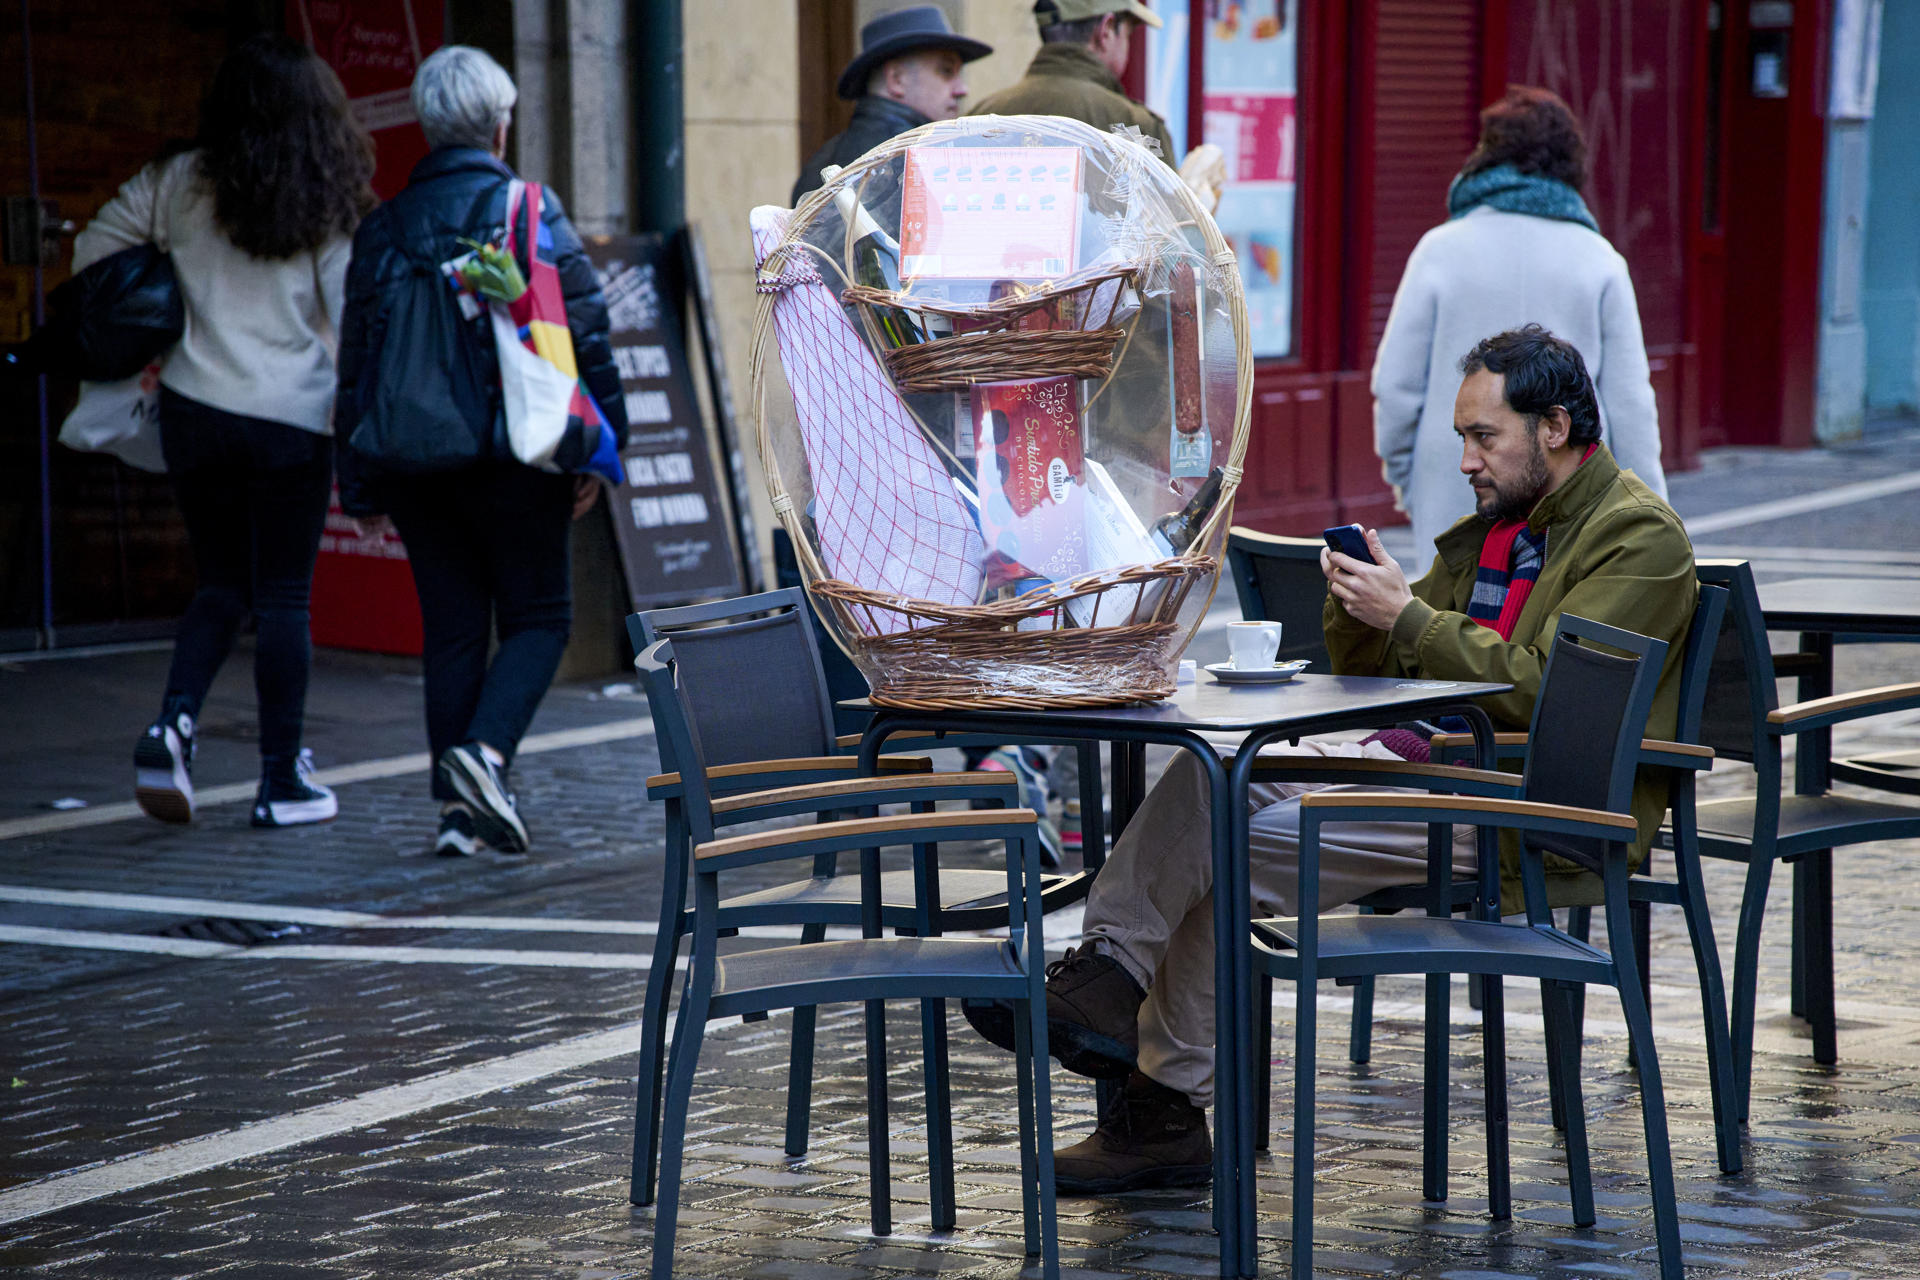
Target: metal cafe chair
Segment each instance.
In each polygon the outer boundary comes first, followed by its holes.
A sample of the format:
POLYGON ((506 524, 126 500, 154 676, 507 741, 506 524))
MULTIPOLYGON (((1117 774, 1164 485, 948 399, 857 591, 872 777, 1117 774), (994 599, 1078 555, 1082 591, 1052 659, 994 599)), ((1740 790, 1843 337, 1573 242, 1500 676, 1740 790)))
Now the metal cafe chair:
MULTIPOLYGON (((1695 812, 1697 775, 1712 768, 1715 752, 1700 742, 1703 707, 1728 597, 1726 589, 1703 584, 1683 649, 1675 740, 1642 740, 1637 764, 1666 770, 1672 824, 1661 833, 1661 847, 1673 853, 1672 878, 1659 876, 1653 853, 1629 881, 1630 918, 1643 995, 1650 999, 1650 909, 1655 903, 1680 907, 1687 926, 1699 982, 1719 1168, 1727 1174, 1739 1173, 1743 1166, 1739 1137, 1740 1116, 1734 1102, 1734 1063, 1723 974, 1700 869, 1695 812)), ((1432 740, 1436 758, 1471 758, 1471 735, 1438 735, 1432 740)), ((1525 762, 1529 740, 1526 734, 1496 735, 1497 757, 1502 762, 1525 762)), ((1566 1127, 1556 1055, 1548 1057, 1555 1128, 1566 1127)), ((1589 935, 1591 906, 1570 906, 1567 933, 1585 942, 1589 935)), ((1576 1031, 1569 1051, 1578 1062, 1584 998, 1575 998, 1576 1031)))
MULTIPOLYGON (((1002 805, 1017 803, 1017 779, 1005 773, 933 774, 925 756, 882 755, 878 777, 859 777, 856 757, 841 752, 802 591, 787 589, 743 598, 631 615, 628 631, 638 653, 664 637, 675 640, 680 693, 701 732, 712 822, 723 827, 797 814, 830 817, 843 810, 871 814, 878 805, 947 799, 1002 805), (769 749, 791 754, 768 759, 769 749)), ((657 732, 663 773, 648 779, 648 797, 664 804, 665 853, 661 910, 643 1004, 630 1199, 637 1204, 652 1203, 657 1165, 670 985, 680 944, 694 918, 687 899, 691 866, 684 763, 672 754, 671 739, 657 732)), ((915 895, 915 872, 896 871, 881 877, 882 918, 888 929, 921 935, 997 928, 1005 913, 999 871, 940 869, 935 845, 915 851, 936 893, 924 905, 915 895)), ((861 892, 857 878, 837 875, 836 857, 823 853, 807 879, 730 897, 719 905, 720 928, 800 924, 804 941, 820 941, 828 925, 859 925, 861 892)), ((809 1006, 794 1009, 787 1098, 786 1153, 797 1156, 806 1152, 811 1108, 815 1014, 809 1006)), ((946 1011, 930 1004, 923 1025, 935 1153, 948 1149, 946 1011)), ((1090 846, 1082 872, 1042 877, 1042 903, 1049 911, 1084 898, 1102 851, 1090 846)), ((936 1226, 951 1225, 954 1209, 942 1177, 936 1174, 932 1207, 936 1226)), ((911 747, 966 745, 958 739, 915 739, 911 747)))
MULTIPOLYGON (((1026 809, 932 812, 926 775, 918 778, 914 813, 834 821, 716 839, 715 817, 700 729, 676 666, 677 639, 653 643, 636 661, 662 745, 682 767, 681 810, 692 852, 693 910, 691 958, 672 1045, 655 1216, 652 1273, 656 1280, 670 1280, 688 1112, 705 1027, 716 1018, 763 1015, 771 1010, 858 1001, 866 1004, 866 1070, 871 1223, 875 1235, 891 1234, 888 1104, 884 1001, 917 998, 924 1010, 946 999, 973 996, 1014 1001, 1022 1184, 1026 1252, 1042 1258, 1043 1275, 1053 1280, 1058 1273, 1044 977, 1043 915, 1036 815, 1026 809), (732 930, 718 880, 735 872, 858 851, 861 861, 856 906, 861 938, 721 953, 720 940, 732 930), (882 936, 888 911, 881 867, 882 847, 913 847, 913 899, 921 922, 935 916, 938 889, 927 849, 947 840, 982 840, 1002 844, 1006 851, 1001 916, 1006 933, 997 937, 882 936)), ((951 1149, 935 1150, 936 1102, 928 1093, 930 1171, 935 1184, 951 1177, 951 1149)), ((761 793, 762 807, 779 808, 783 794, 799 802, 829 783, 761 793)), ((800 907, 819 921, 839 916, 816 899, 800 907)))
MULTIPOLYGON (((1745 1121, 1749 1108, 1760 936, 1774 863, 1810 859, 1815 870, 1804 905, 1804 987, 1815 1062, 1831 1064, 1838 1059, 1833 984, 1831 855, 1834 848, 1920 836, 1920 807, 1824 790, 1821 794, 1783 794, 1782 747, 1790 739, 1802 754, 1836 724, 1920 707, 1920 682, 1889 686, 1780 706, 1777 698, 1781 664, 1772 655, 1751 567, 1746 561, 1702 560, 1695 567, 1701 582, 1727 588, 1729 626, 1720 637, 1707 685, 1701 739, 1721 756, 1752 763, 1757 778, 1754 797, 1706 801, 1695 806, 1696 838, 1701 855, 1744 862, 1747 870, 1737 928, 1730 1008, 1737 1114, 1745 1121)), ((1683 815, 1675 813, 1674 840, 1689 838, 1683 815)), ((1869 773, 1849 773, 1846 780, 1871 785, 1869 773)))
MULTIPOLYGON (((1491 1216, 1501 1220, 1512 1215, 1507 1166, 1504 1019, 1499 978, 1542 980, 1549 1053, 1559 1053, 1574 1225, 1592 1226, 1595 1212, 1578 1068, 1569 1052, 1574 1036, 1574 994, 1585 984, 1617 989, 1637 1058, 1657 1249, 1663 1280, 1681 1280, 1682 1266, 1664 1095, 1629 925, 1628 849, 1637 830, 1629 808, 1640 743, 1667 647, 1660 641, 1563 614, 1537 699, 1525 772, 1512 796, 1324 792, 1301 797, 1298 917, 1254 922, 1254 963, 1259 971, 1297 985, 1292 1178, 1292 1273, 1299 1280, 1312 1276, 1316 991, 1318 979, 1366 975, 1480 973, 1488 979, 1484 1017, 1491 1216), (1455 920, 1442 893, 1431 894, 1427 915, 1318 916, 1319 845, 1323 826, 1355 821, 1410 821, 1440 829, 1466 823, 1480 828, 1481 905, 1474 919, 1455 920), (1601 875, 1609 945, 1603 952, 1554 927, 1542 860, 1550 852, 1601 875), (1525 923, 1499 920, 1496 829, 1520 832, 1525 923)), ((1449 858, 1432 861, 1434 890, 1451 874, 1449 858)), ((1427 1194, 1445 1196, 1444 1172, 1427 1194)), ((1431 1171, 1432 1113, 1428 1116, 1431 1171)))
POLYGON ((1328 588, 1319 564, 1323 540, 1272 535, 1237 526, 1230 528, 1226 551, 1227 565, 1244 618, 1282 623, 1282 645, 1276 657, 1280 660, 1308 659, 1322 673, 1330 669, 1323 633, 1322 610, 1328 588))

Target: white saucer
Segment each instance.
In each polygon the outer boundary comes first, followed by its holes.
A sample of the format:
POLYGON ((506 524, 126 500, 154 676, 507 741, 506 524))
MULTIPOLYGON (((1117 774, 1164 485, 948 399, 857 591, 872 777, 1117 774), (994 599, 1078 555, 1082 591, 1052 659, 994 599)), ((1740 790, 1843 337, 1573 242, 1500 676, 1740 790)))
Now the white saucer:
POLYGON ((1229 684, 1270 684, 1288 681, 1311 664, 1309 660, 1303 659, 1277 663, 1269 669, 1239 670, 1230 661, 1208 664, 1204 669, 1219 682, 1229 684))

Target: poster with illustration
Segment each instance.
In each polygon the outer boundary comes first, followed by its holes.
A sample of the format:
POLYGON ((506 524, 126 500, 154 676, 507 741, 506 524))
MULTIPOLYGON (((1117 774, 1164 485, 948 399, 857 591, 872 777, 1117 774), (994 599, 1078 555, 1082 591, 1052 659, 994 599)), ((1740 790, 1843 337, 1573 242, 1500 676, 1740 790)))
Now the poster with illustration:
POLYGON ((1244 280, 1253 354, 1257 357, 1284 356, 1292 352, 1298 141, 1296 111, 1298 0, 1208 0, 1190 9, 1201 17, 1199 30, 1193 32, 1187 6, 1174 6, 1162 30, 1150 31, 1147 49, 1147 103, 1168 120, 1179 157, 1199 141, 1217 144, 1225 156, 1229 179, 1215 218, 1237 257, 1244 280), (1197 138, 1187 136, 1189 40, 1202 40, 1202 117, 1197 138))

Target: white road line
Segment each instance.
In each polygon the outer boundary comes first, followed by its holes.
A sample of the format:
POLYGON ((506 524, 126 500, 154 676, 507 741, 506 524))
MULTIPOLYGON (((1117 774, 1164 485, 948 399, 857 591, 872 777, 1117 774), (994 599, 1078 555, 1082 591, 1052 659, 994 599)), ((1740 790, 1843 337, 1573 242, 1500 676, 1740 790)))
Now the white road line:
POLYGON ((1920 488, 1920 473, 1909 473, 1870 481, 1834 487, 1792 497, 1735 508, 1685 520, 1684 524, 1690 536, 1694 537, 1752 524, 1773 521, 1836 507, 1852 505, 1920 488))
POLYGON ((368 912, 170 896, 48 889, 30 886, 0 884, 0 901, 79 908, 304 924, 326 927, 443 930, 468 929, 505 932, 571 933, 652 936, 658 931, 655 922, 558 918, 491 916, 389 916, 368 912))
MULTIPOLYGON (((142 816, 138 804, 127 802, 0 822, 0 841, 112 823, 142 816)), ((523 755, 653 736, 651 719, 642 717, 532 735, 523 740, 518 752, 523 755)), ((427 771, 430 761, 427 752, 350 763, 316 771, 315 780, 325 785, 336 786, 427 771)), ((195 797, 197 809, 252 800, 258 787, 253 781, 197 789, 195 797)))
POLYGON ((76 930, 31 926, 0 925, 0 942, 75 949, 136 952, 206 959, 265 960, 345 960, 374 963, 492 965, 601 969, 646 969, 650 963, 650 954, 577 951, 316 944, 277 944, 253 947, 218 942, 92 930, 76 930))
POLYGON ((1879 564, 1903 566, 1920 570, 1920 552, 1907 552, 1883 549, 1852 549, 1794 546, 1727 546, 1711 544, 1696 547, 1696 554, 1705 558, 1788 560, 1840 564, 1850 568, 1866 564, 1879 564))
POLYGON ((489 1093, 512 1088, 586 1065, 638 1052, 641 1031, 636 1023, 452 1070, 334 1102, 175 1143, 0 1192, 0 1226, 108 1196, 131 1191, 489 1093))

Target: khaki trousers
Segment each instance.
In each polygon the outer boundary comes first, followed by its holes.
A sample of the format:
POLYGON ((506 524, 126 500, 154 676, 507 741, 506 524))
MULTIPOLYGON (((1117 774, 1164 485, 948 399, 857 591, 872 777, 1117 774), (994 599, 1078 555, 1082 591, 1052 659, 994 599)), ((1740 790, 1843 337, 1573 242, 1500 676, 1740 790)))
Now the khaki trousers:
MULTIPOLYGON (((1205 772, 1184 750, 1156 783, 1114 847, 1087 897, 1083 935, 1121 963, 1149 994, 1139 1014, 1139 1070, 1205 1108, 1212 1098, 1215 1036, 1215 971, 1209 793, 1205 772)), ((1322 829, 1319 893, 1322 911, 1340 907, 1379 889, 1427 882, 1427 827, 1405 823, 1348 823, 1322 829)), ((1293 915, 1298 881, 1299 796, 1310 791, 1383 791, 1382 787, 1332 787, 1316 784, 1256 784, 1250 788, 1250 891, 1254 918, 1293 915)), ((1307 740, 1292 748, 1265 753, 1397 759, 1381 745, 1307 740)), ((1453 861, 1456 876, 1476 872, 1475 828, 1455 827, 1453 861)))

